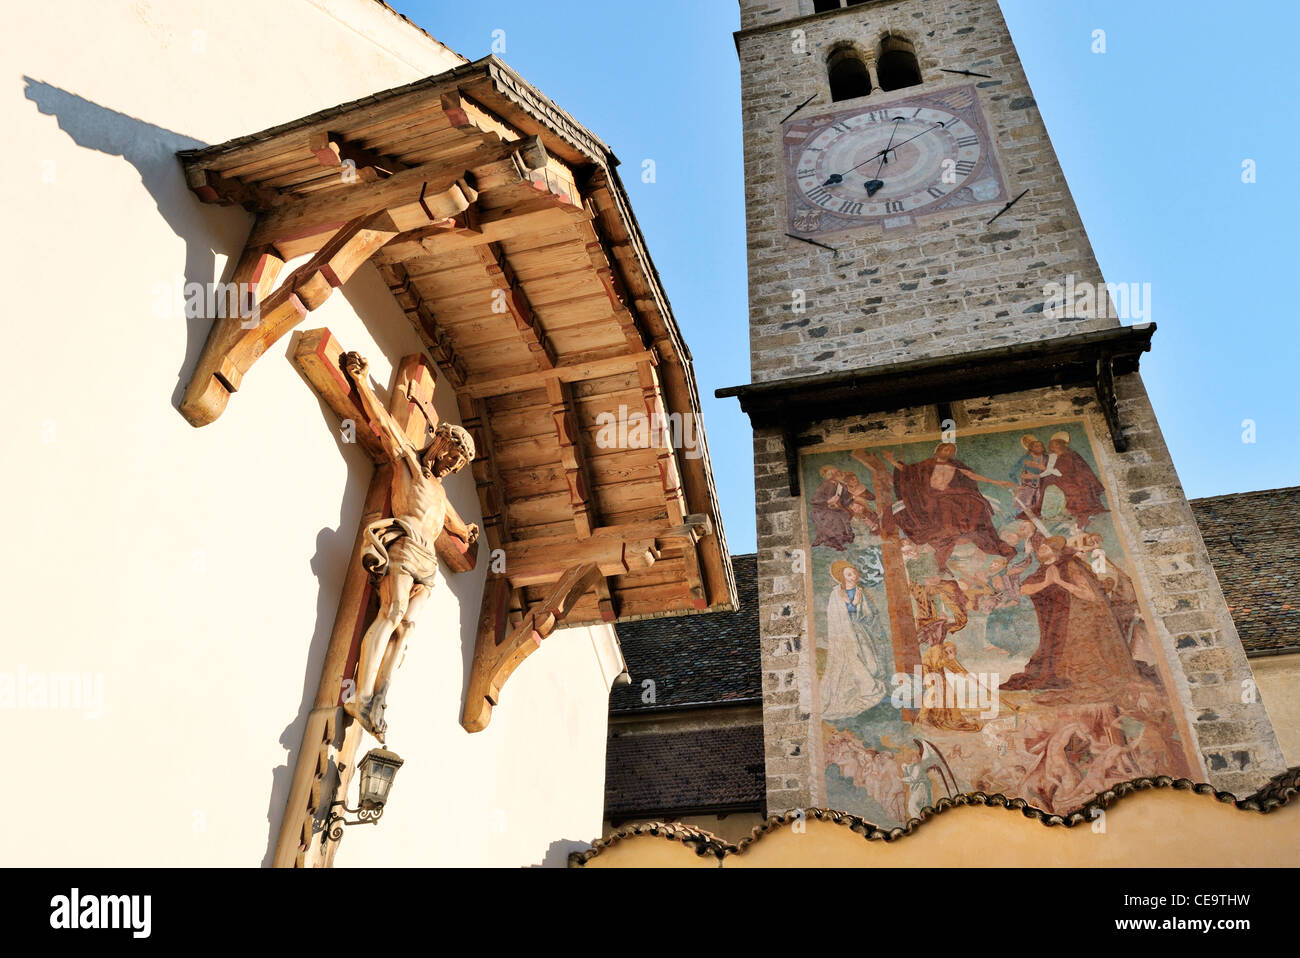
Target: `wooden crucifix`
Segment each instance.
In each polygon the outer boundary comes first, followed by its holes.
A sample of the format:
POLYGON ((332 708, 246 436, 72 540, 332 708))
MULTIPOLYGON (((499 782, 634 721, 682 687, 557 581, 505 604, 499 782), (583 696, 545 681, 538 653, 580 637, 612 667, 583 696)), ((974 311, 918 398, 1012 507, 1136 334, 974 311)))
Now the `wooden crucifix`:
POLYGON ((316 836, 322 797, 347 792, 364 726, 382 740, 384 696, 413 617, 412 600, 424 602, 435 565, 429 549, 455 573, 474 569, 477 553, 477 528, 466 524, 430 481, 434 473, 449 469, 466 449, 455 441, 456 429, 441 429, 432 399, 437 376, 420 354, 401 360, 387 409, 379 404, 366 379, 364 360, 347 353, 327 329, 303 332, 296 345, 293 360, 309 384, 345 426, 345 435, 355 440, 377 465, 364 502, 362 521, 350 559, 313 709, 308 720, 275 853, 276 866, 329 865, 338 843, 323 844, 316 836))

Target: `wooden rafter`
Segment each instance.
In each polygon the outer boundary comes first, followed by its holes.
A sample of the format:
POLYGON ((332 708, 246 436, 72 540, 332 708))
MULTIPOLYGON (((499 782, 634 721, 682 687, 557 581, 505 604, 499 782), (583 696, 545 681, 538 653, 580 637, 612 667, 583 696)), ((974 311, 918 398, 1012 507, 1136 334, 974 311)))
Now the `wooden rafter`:
MULTIPOLYGON (((512 191, 520 198, 514 203, 480 211, 474 216, 468 216, 471 210, 456 216, 451 223, 409 232, 377 256, 378 262, 404 262, 534 235, 566 230, 587 214, 560 194, 540 193, 531 188, 524 190, 516 188, 512 191)), ((511 188, 504 188, 501 193, 511 193, 511 188)))
POLYGON ((498 302, 509 313, 522 340, 529 350, 540 369, 553 369, 556 364, 556 352, 537 319, 524 291, 499 244, 490 244, 477 250, 493 289, 492 310, 497 311, 498 302))
POLYGON ((356 174, 356 183, 365 183, 390 176, 410 167, 394 158, 383 156, 335 133, 325 131, 311 136, 308 147, 321 166, 342 168, 348 163, 356 174))
MULTIPOLYGON (((668 437, 661 436, 654 450, 670 518, 673 523, 681 522, 686 510, 682 481, 676 451, 668 437)), ((655 365, 648 360, 636 364, 646 413, 652 423, 668 423, 661 387, 655 365)))
POLYGON ((579 231, 583 238, 586 251, 592 266, 600 280, 610 301, 612 311, 629 346, 632 350, 644 350, 647 344, 644 333, 645 326, 640 317, 637 305, 629 294, 613 256, 610 251, 608 242, 600 231, 599 220, 593 203, 589 200, 586 204, 588 217, 579 224, 579 231))
POLYGON ((546 382, 547 396, 551 406, 551 414, 555 427, 561 462, 565 473, 576 532, 580 539, 590 538, 593 529, 599 525, 599 515, 583 445, 582 433, 574 407, 571 386, 557 379, 546 382))
POLYGON ((489 397, 546 387, 552 380, 570 383, 633 371, 639 362, 656 360, 655 353, 648 351, 629 354, 620 352, 615 355, 587 359, 580 355, 568 359, 550 369, 520 373, 504 377, 490 378, 470 378, 465 387, 467 394, 476 397, 489 397))
POLYGON ((285 197, 273 188, 245 183, 237 178, 224 176, 211 170, 193 168, 186 171, 187 186, 204 202, 221 205, 240 205, 251 212, 263 212, 274 208, 285 201, 285 197))
POLYGON ((447 335, 401 264, 385 264, 378 266, 380 274, 398 304, 444 374, 458 390, 466 384, 466 369, 447 335))
POLYGON ((484 534, 493 550, 502 549, 512 538, 503 492, 504 486, 497 466, 495 454, 496 446, 493 436, 486 401, 458 393, 458 403, 463 426, 469 431, 475 443, 476 457, 471 466, 482 513, 484 534))

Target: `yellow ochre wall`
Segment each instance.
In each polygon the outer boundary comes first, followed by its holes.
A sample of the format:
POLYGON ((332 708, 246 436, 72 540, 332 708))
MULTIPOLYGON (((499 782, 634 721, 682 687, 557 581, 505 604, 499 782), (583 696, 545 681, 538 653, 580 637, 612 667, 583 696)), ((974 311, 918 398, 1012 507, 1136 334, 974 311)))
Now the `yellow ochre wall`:
MULTIPOLYGON (((1300 801, 1265 814, 1237 809, 1206 795, 1163 789, 1126 796, 1105 812, 1104 819, 1070 828, 1045 825, 1006 808, 979 806, 953 808, 920 825, 916 831, 893 842, 871 841, 846 826, 809 818, 802 833, 785 824, 723 860, 722 867, 810 867, 1059 866, 1067 867, 1186 866, 1266 867, 1293 866, 1300 862, 1300 801)), ((617 842, 590 860, 585 867, 718 867, 717 858, 697 856, 691 847, 658 836, 640 835, 617 842)))

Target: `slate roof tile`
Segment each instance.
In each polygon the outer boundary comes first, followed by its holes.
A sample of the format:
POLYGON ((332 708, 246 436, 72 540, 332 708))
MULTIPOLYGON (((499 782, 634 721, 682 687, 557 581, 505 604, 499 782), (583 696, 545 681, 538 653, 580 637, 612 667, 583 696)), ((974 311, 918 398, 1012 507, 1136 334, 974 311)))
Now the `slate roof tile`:
POLYGON ((1300 541, 1300 486, 1194 499, 1190 503, 1247 654, 1257 655, 1300 650, 1300 562, 1296 554, 1300 541))
POLYGON ((761 682, 756 555, 733 556, 740 611, 732 613, 713 613, 680 617, 651 619, 619 624, 616 628, 632 683, 611 690, 611 713, 644 712, 698 705, 734 704, 761 700, 761 682), (647 678, 653 681, 653 701, 642 701, 648 691, 642 684, 647 678))
POLYGON ((615 821, 667 813, 669 818, 700 811, 763 811, 765 796, 765 767, 762 725, 721 727, 696 731, 615 735, 608 740, 607 757, 605 816, 615 821))

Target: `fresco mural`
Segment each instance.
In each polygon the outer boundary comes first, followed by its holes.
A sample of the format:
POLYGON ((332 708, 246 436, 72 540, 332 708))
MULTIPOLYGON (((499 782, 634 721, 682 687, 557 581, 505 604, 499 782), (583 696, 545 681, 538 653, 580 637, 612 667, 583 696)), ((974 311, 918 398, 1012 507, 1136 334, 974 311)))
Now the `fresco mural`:
POLYGON ((801 460, 812 594, 810 615, 816 660, 815 701, 828 806, 859 814, 884 827, 902 824, 941 797, 977 791, 1020 797, 1053 814, 1072 812, 1114 783, 1151 775, 1191 776, 1189 761, 1175 716, 1176 702, 1158 644, 1148 630, 1124 544, 1120 541, 1090 435, 1081 420, 1034 428, 960 435, 958 442, 917 441, 807 454, 801 460))

